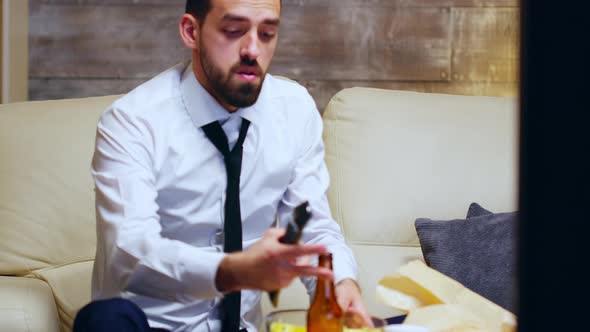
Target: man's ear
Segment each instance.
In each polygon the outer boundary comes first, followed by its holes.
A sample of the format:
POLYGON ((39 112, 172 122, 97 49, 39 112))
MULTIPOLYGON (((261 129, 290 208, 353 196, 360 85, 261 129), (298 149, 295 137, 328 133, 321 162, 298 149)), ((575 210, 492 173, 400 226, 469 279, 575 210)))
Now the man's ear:
POLYGON ((186 47, 194 50, 198 50, 200 29, 199 23, 197 19, 193 15, 189 14, 184 14, 181 18, 179 24, 179 30, 180 36, 182 40, 186 47))

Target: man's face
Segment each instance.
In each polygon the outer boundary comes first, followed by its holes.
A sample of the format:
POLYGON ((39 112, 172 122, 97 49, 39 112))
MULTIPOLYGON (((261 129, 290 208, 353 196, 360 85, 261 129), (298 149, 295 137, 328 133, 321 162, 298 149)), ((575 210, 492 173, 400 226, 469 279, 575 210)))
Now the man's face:
POLYGON ((273 56, 277 41, 280 12, 280 0, 211 0, 211 8, 201 25, 198 37, 198 61, 201 67, 196 69, 198 78, 213 95, 226 107, 235 108, 246 107, 255 103, 260 92, 264 78, 273 56))

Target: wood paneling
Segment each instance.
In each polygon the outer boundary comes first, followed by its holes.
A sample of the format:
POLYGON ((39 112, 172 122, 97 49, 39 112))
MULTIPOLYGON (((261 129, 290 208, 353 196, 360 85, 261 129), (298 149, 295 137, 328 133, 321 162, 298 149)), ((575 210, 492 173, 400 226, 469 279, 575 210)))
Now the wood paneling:
MULTIPOLYGON (((321 109, 335 92, 344 87, 365 86, 442 93, 486 95, 516 95, 516 77, 518 62, 518 0, 283 0, 282 23, 278 48, 271 67, 271 73, 292 78, 307 86, 321 109)), ((123 92, 190 56, 178 37, 177 22, 184 9, 185 0, 31 0, 30 37, 30 99, 79 97, 123 92)))
POLYGON ((518 0, 282 0, 283 5, 316 6, 345 6, 378 7, 384 8, 401 7, 514 7, 518 6, 519 2, 518 0))
POLYGON ((385 11, 377 7, 286 7, 283 13, 281 36, 271 71, 281 75, 301 79, 352 80, 441 80, 441 73, 449 73, 450 68, 449 56, 451 52, 450 35, 450 13, 448 9, 434 8, 391 8, 385 11), (413 20, 424 22, 421 24, 406 24, 413 20), (319 26, 317 22, 328 22, 319 26))
POLYGON ((163 6, 149 5, 139 6, 127 5, 115 6, 93 5, 40 5, 31 8, 30 25, 31 31, 30 76, 36 78, 145 78, 153 76, 166 68, 187 58, 189 54, 180 41, 177 27, 181 6, 163 6))
POLYGON ((184 8, 186 1, 184 0, 28 0, 37 4, 67 5, 78 5, 82 6, 87 5, 110 5, 108 6, 117 5, 134 5, 138 6, 149 5, 175 6, 184 8))
POLYGON ((339 91, 346 88, 359 87, 364 87, 421 92, 450 94, 459 95, 470 95, 491 96, 514 97, 518 90, 518 86, 517 82, 505 82, 501 83, 481 82, 454 83, 450 84, 446 82, 407 82, 385 81, 327 81, 319 80, 305 81, 298 81, 308 88, 309 92, 313 96, 319 109, 323 111, 330 99, 339 91))
MULTIPOLYGON (((444 82, 407 82, 385 81, 338 81, 316 80, 298 80, 299 83, 307 87, 310 93, 314 98, 319 109, 323 111, 331 97, 341 89, 355 87, 367 87, 422 92, 442 93, 464 95, 480 95, 514 97, 518 87, 517 82, 504 82, 500 83, 486 82, 459 82, 451 84, 444 82)), ((148 79, 73 79, 49 78, 47 79, 31 79, 29 83, 31 88, 31 100, 56 99, 64 98, 64 93, 74 97, 87 97, 126 93, 148 79)))
POLYGON ((52 78, 33 78, 29 80, 30 92, 30 100, 58 99, 65 98, 64 95, 68 98, 74 97, 78 98, 87 97, 104 96, 114 94, 125 94, 148 79, 74 79, 52 78))
MULTIPOLYGON (((310 6, 351 6, 392 7, 515 7, 519 5, 519 0, 281 0, 283 5, 310 6)), ((109 5, 132 4, 139 5, 150 4, 173 5, 184 5, 186 0, 29 0, 35 3, 48 4, 72 4, 79 5, 94 4, 109 5)))
POLYGON ((518 10, 514 8, 491 9, 487 8, 453 8, 453 51, 452 62, 453 70, 452 81, 473 81, 512 82, 516 80, 518 71, 518 10))

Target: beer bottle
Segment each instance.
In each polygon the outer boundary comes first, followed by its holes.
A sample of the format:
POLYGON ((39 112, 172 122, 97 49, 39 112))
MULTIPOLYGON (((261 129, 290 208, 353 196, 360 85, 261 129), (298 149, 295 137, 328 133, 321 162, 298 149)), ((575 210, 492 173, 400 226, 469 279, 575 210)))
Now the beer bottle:
MULTIPOLYGON (((307 332, 341 332, 343 328, 343 313, 336 300, 335 287, 333 281, 321 278, 317 278, 316 285, 316 290, 314 299, 308 311, 307 318, 307 332)), ((319 262, 318 266, 333 269, 332 262, 332 254, 328 253, 319 255, 319 262)))

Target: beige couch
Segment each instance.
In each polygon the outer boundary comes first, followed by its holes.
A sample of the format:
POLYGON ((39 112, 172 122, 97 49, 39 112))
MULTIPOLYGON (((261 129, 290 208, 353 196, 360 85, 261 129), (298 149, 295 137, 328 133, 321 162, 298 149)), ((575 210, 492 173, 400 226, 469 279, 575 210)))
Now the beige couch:
MULTIPOLYGON (((512 99, 454 96, 359 88, 341 90, 331 101, 324 114, 326 157, 332 181, 329 196, 333 213, 355 253, 359 264, 359 276, 368 308, 376 316, 389 316, 397 313, 375 302, 375 287, 380 276, 394 271, 401 263, 422 257, 413 221, 419 217, 442 218, 463 218, 470 202, 474 201, 495 212, 515 210, 516 184, 516 104, 512 99)), ((89 172, 96 124, 101 113, 117 96, 94 98, 21 103, 0 106, 0 331, 70 331, 76 311, 90 300, 90 280, 95 244, 93 184, 89 172)), ((284 308, 307 307, 307 297, 300 283, 296 282, 281 294, 280 306, 284 308)), ((271 309, 264 296, 263 310, 271 309)))

